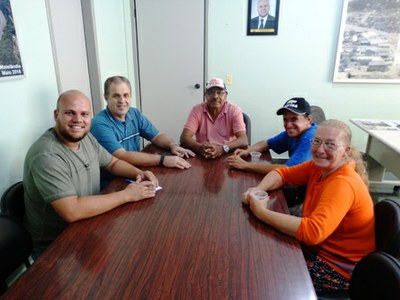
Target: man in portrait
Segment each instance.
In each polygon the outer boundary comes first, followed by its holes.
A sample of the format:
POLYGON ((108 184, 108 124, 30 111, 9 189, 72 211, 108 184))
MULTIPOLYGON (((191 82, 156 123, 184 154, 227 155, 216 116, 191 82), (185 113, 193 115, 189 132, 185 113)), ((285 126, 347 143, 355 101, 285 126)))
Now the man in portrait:
POLYGON ((269 0, 257 0, 257 8, 258 16, 251 19, 250 24, 250 29, 252 30, 256 30, 271 29, 275 28, 275 17, 269 14, 270 9, 270 5, 269 0))

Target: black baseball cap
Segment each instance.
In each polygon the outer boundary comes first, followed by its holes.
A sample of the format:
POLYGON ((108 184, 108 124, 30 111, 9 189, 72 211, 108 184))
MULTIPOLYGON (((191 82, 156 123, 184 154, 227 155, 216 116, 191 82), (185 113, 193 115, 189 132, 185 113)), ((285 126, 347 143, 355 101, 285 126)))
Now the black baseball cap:
POLYGON ((311 115, 311 109, 309 104, 304 98, 296 97, 290 99, 286 101, 282 108, 281 108, 277 111, 277 115, 283 115, 286 109, 296 114, 303 115, 311 115))

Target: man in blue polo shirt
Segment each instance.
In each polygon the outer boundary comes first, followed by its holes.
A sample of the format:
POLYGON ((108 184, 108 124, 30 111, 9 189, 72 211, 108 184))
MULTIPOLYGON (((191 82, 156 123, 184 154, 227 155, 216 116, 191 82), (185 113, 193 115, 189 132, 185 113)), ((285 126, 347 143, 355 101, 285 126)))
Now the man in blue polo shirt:
POLYGON ((258 142, 247 149, 237 149, 234 154, 228 158, 228 163, 230 167, 258 173, 265 174, 277 168, 296 165, 311 159, 311 141, 314 136, 317 126, 316 124, 312 122, 311 109, 309 103, 303 98, 292 98, 287 101, 282 108, 277 111, 277 115, 283 115, 284 131, 274 137, 258 142), (279 154, 283 153, 287 151, 289 155, 289 159, 283 164, 266 164, 247 162, 241 158, 248 156, 252 151, 263 152, 270 149, 279 154))
MULTIPOLYGON (((112 154, 119 159, 126 161, 136 166, 157 166, 157 165, 174 168, 186 169, 192 166, 184 159, 195 155, 192 151, 181 147, 170 137, 166 134, 161 132, 137 109, 130 106, 131 102, 131 85, 128 79, 122 76, 114 76, 107 79, 104 84, 104 97, 107 103, 107 107, 96 115, 92 121, 91 133, 95 136, 99 143, 112 154), (141 137, 162 148, 169 151, 174 155, 167 156, 140 152, 140 139, 141 137)), ((110 176, 102 173, 102 187, 106 183, 110 176)))
MULTIPOLYGON (((308 102, 303 98, 292 98, 285 102, 282 108, 277 111, 277 115, 283 115, 283 120, 285 131, 271 138, 256 143, 245 150, 241 149, 237 149, 234 154, 228 158, 228 163, 230 167, 248 171, 266 174, 271 171, 278 168, 296 165, 311 159, 311 142, 317 128, 316 124, 312 122, 311 108, 308 102), (280 163, 265 164, 259 163, 254 163, 246 161, 242 158, 248 156, 252 151, 263 152, 270 149, 279 154, 283 153, 287 151, 289 155, 289 159, 284 164, 280 163)), ((292 187, 284 187, 283 191, 289 206, 290 213, 301 217, 301 202, 303 201, 306 190, 306 186, 294 186, 292 187)))

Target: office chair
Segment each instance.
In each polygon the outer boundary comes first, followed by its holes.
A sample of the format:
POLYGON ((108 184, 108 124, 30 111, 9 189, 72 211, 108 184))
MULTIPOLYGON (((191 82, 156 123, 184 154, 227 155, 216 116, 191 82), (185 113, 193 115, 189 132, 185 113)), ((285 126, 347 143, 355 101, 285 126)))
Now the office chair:
POLYGON ((400 264, 398 260, 389 254, 381 251, 376 251, 367 255, 358 262, 351 277, 348 292, 342 291, 318 293, 317 294, 319 300, 341 300, 345 299, 350 300, 389 300, 400 299, 400 264))
POLYGON ((350 287, 349 291, 350 299, 355 300, 363 300, 376 299, 385 300, 400 299, 400 263, 391 255, 381 251, 378 251, 371 253, 365 257, 357 264, 350 281, 350 287))
MULTIPOLYGON (((9 187, 3 194, 1 198, 1 213, 13 217, 25 230, 29 236, 29 232, 25 228, 23 224, 25 210, 24 197, 24 192, 23 185, 22 181, 19 181, 9 187)), ((30 265, 29 259, 26 259, 25 266, 28 268, 30 265)))
POLYGON ((251 144, 251 120, 249 116, 245 113, 243 113, 243 116, 244 122, 246 126, 246 133, 248 138, 248 142, 250 146, 251 144))
POLYGON ((394 200, 388 199, 384 199, 374 204, 375 222, 375 230, 376 246, 376 250, 385 252, 395 257, 400 257, 400 204, 394 200))
POLYGON ((23 221, 25 211, 24 198, 24 192, 23 185, 22 181, 21 181, 14 184, 7 189, 3 194, 1 200, 1 211, 6 214, 11 215, 17 218, 20 222, 24 222, 23 221))
POLYGON ((29 257, 32 251, 33 247, 31 238, 29 234, 15 217, 1 213, 0 216, 0 296, 8 287, 6 281, 6 279, 24 263, 27 267, 30 266, 29 257))
POLYGON ((312 113, 314 123, 319 124, 323 121, 326 120, 325 114, 322 108, 318 106, 312 105, 310 106, 311 110, 311 115, 312 113))
MULTIPOLYGON (((375 204, 374 208, 375 220, 375 228, 376 250, 380 252, 385 253, 392 257, 398 257, 400 254, 400 204, 393 200, 389 199, 384 199, 375 204)), ((326 292, 318 294, 318 299, 323 300, 330 300, 349 299, 348 293, 341 291, 337 292, 326 292)), ((361 261, 356 266, 352 278, 358 267, 361 261)), ((384 298, 363 298, 366 299, 386 299, 384 298)), ((400 297, 396 298, 385 298, 388 299, 400 299, 400 297)), ((364 299, 362 298, 353 298, 356 299, 364 299)))

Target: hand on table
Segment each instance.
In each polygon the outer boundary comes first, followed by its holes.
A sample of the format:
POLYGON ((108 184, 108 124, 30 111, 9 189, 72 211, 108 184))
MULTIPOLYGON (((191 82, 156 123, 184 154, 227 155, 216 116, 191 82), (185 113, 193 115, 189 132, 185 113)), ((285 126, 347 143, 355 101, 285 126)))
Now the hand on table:
POLYGON ((266 204, 269 199, 268 195, 265 199, 261 200, 255 196, 254 192, 264 192, 264 191, 257 187, 250 187, 247 191, 242 194, 242 203, 248 205, 249 205, 250 209, 254 212, 261 209, 267 209, 267 205, 266 204))
POLYGON ((200 153, 207 159, 214 159, 221 156, 225 153, 222 145, 210 143, 205 143, 201 146, 200 151, 200 153))
POLYGON ((195 153, 188 149, 182 147, 176 144, 175 144, 171 146, 171 153, 180 157, 188 158, 190 157, 194 157, 195 155, 195 153))
POLYGON ((155 186, 152 181, 143 181, 139 182, 135 182, 131 183, 123 190, 129 192, 129 196, 130 196, 129 202, 134 202, 142 200, 148 198, 154 197, 156 193, 155 186))
POLYGON ((154 174, 150 171, 144 171, 142 172, 136 176, 136 182, 139 183, 145 180, 146 180, 150 181, 153 185, 155 187, 159 186, 159 184, 158 180, 154 174))
POLYGON ((237 148, 234 152, 234 154, 239 156, 242 157, 247 157, 249 155, 249 151, 245 149, 238 148, 238 150, 237 148))
POLYGON ((176 156, 165 156, 163 163, 163 166, 171 168, 187 169, 191 167, 190 163, 186 161, 186 160, 180 157, 176 156))
POLYGON ((232 167, 238 169, 245 169, 245 168, 248 163, 248 162, 244 160, 239 156, 241 155, 231 155, 233 156, 229 156, 227 159, 229 167, 232 167))

